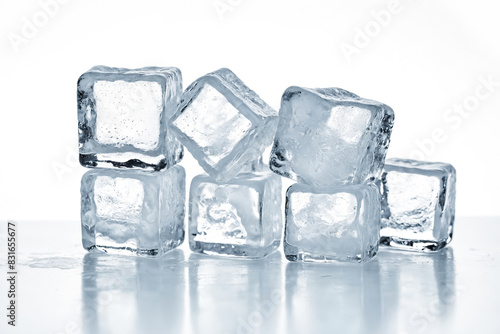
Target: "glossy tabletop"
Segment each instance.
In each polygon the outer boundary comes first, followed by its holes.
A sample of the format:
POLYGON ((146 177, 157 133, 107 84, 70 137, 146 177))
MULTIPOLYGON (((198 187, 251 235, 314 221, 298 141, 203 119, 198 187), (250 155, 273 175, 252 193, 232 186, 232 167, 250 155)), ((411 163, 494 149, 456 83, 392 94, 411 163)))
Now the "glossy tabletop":
MULTIPOLYGON (((18 320, 15 328, 6 325, 5 314, 0 326, 2 333, 86 333, 299 333, 500 333, 500 218, 457 218, 455 236, 450 246, 435 254, 426 254, 390 251, 383 247, 374 259, 363 265, 336 265, 291 263, 284 258, 281 251, 259 260, 212 257, 190 253, 187 244, 159 259, 151 259, 88 253, 81 248, 79 222, 18 222, 18 320)), ((0 272, 6 275, 6 251, 1 250, 0 272)), ((0 291, 5 306, 6 279, 1 279, 0 291)), ((2 248, 6 248, 5 221, 0 234, 2 248)))

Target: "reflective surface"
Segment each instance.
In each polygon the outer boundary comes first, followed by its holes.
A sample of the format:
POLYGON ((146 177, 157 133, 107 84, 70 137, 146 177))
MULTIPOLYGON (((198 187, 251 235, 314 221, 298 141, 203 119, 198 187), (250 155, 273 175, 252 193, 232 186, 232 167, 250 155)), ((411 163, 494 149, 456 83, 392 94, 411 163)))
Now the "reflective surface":
MULTIPOLYGON (((280 251, 262 260, 246 260, 212 257, 191 253, 184 244, 182 249, 174 251, 159 259, 148 259, 87 253, 81 248, 79 222, 62 222, 18 223, 19 246, 18 326, 13 330, 2 321, 1 333, 286 333, 499 333, 500 289, 500 246, 497 240, 500 233, 500 218, 478 219, 457 218, 455 239, 449 247, 436 254, 422 254, 382 250, 377 257, 364 265, 335 265, 291 263, 284 259, 280 251)), ((0 271, 6 273, 5 253, 2 249, 0 271)), ((6 303, 6 284, 1 279, 2 301, 6 303)), ((2 223, 1 238, 4 247, 6 223, 2 223)))

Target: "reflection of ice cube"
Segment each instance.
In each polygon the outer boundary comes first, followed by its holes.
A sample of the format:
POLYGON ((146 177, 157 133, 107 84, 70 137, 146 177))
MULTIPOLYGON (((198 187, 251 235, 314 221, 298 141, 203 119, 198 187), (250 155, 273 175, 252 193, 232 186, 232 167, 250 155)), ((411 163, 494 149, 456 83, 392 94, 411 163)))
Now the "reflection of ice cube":
POLYGON ((171 128, 179 139, 190 151, 209 175, 219 181, 227 181, 244 169, 247 164, 259 158, 262 154, 266 146, 270 146, 277 123, 277 113, 247 87, 229 69, 222 69, 199 78, 186 89, 177 112, 171 121, 171 128))
POLYGON ((338 184, 360 183, 368 179, 374 179, 380 175, 383 166, 393 124, 394 114, 391 108, 379 102, 363 99, 351 93, 337 88, 321 89, 312 89, 296 87, 290 87, 284 92, 279 117, 279 122, 270 161, 271 170, 279 174, 315 186, 326 186, 338 184))
POLYGON ((281 212, 281 198, 280 194, 281 184, 280 178, 268 172, 241 174, 227 183, 217 183, 207 175, 200 175, 194 178, 191 184, 190 197, 190 219, 189 232, 191 249, 197 252, 256 257, 264 256, 275 250, 278 246, 282 229, 281 212))
POLYGON ((455 194, 456 172, 450 164, 423 162, 413 160, 393 159, 388 159, 382 177, 383 192, 382 205, 382 220, 381 243, 385 245, 409 249, 428 251, 439 250, 451 241, 455 214, 455 194))
POLYGON ((78 109, 80 152, 80 161, 84 167, 121 167, 160 170, 177 163, 182 157, 182 147, 167 128, 166 124, 175 111, 182 92, 182 81, 180 71, 175 68, 150 67, 134 70, 97 66, 82 75, 78 81, 78 109))
POLYGON ((82 178, 81 192, 82 200, 81 213, 82 221, 83 245, 88 250, 96 250, 115 253, 134 253, 140 255, 154 255, 161 254, 176 247, 182 243, 184 237, 185 175, 184 169, 179 166, 174 166, 166 171, 152 174, 140 172, 109 170, 93 170, 86 173, 82 178))
POLYGON ((285 255, 289 260, 314 261, 339 261, 364 262, 376 254, 378 247, 380 216, 380 202, 378 188, 372 184, 364 185, 341 186, 319 189, 300 184, 295 184, 288 189, 287 196, 285 232, 285 255))

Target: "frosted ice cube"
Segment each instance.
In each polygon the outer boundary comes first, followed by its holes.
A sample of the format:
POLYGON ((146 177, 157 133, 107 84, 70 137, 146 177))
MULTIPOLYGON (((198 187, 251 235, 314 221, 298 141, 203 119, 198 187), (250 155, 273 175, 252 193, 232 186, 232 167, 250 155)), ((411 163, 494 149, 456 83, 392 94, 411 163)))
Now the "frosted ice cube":
POLYGON ((165 171, 153 173, 125 170, 110 170, 98 169, 89 171, 82 177, 81 186, 81 217, 83 240, 84 249, 112 253, 146 255, 153 256, 162 254, 180 245, 184 238, 185 194, 185 170, 180 166, 175 166, 165 171))
POLYGON ((388 159, 381 179, 382 183, 382 211, 381 244, 404 249, 427 251, 436 251, 447 245, 452 239, 455 215, 456 179, 456 171, 452 165, 443 163, 423 162, 414 160, 394 159, 388 159))
POLYGON ((191 249, 196 252, 210 254, 217 254, 250 257, 261 257, 271 253, 279 246, 282 229, 281 198, 281 178, 269 172, 242 173, 227 183, 218 183, 206 175, 200 175, 194 178, 191 184, 190 197, 189 240, 191 249))
POLYGON ((78 79, 78 109, 80 156, 80 163, 85 167, 122 167, 152 170, 160 170, 173 165, 182 159, 183 148, 167 127, 167 122, 174 113, 182 92, 182 83, 181 72, 176 68, 148 67, 134 70, 101 66, 95 66, 78 79))
POLYGON ((238 78, 234 73, 227 69, 221 69, 201 77, 188 87, 183 95, 177 112, 171 120, 171 127, 177 137, 198 161, 205 171, 215 180, 223 182, 229 180, 238 173, 242 172, 246 165, 261 156, 266 146, 271 145, 273 135, 277 125, 277 113, 263 101, 238 78))
POLYGON ((380 215, 380 196, 378 188, 373 184, 340 186, 316 188, 301 184, 294 184, 287 191, 284 248, 286 259, 293 261, 310 261, 327 262, 331 261, 346 262, 363 262, 369 260, 377 253, 379 241, 380 215))
POLYGON ((354 94, 338 88, 314 89, 295 87, 290 87, 283 94, 278 126, 270 159, 270 168, 276 173, 304 183, 316 186, 325 186, 341 184, 361 183, 368 179, 374 180, 380 176, 383 167, 393 125, 394 113, 391 108, 381 103, 361 98, 354 94))

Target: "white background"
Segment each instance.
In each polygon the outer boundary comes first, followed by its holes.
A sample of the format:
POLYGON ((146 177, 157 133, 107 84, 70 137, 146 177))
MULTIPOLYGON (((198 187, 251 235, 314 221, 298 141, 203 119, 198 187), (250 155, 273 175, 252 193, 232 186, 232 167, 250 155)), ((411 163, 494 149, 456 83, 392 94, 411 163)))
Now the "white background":
MULTIPOLYGON (((341 87, 362 96, 386 103, 395 110, 396 118, 389 157, 413 157, 452 163, 458 171, 458 191, 457 212, 459 216, 500 216, 497 191, 500 181, 497 175, 500 150, 499 130, 500 82, 499 3, 491 0, 460 1, 402 0, 398 1, 194 0, 159 1, 35 0, 0 0, 0 111, 0 219, 33 220, 79 220, 79 181, 85 170, 77 161, 76 81, 80 74, 97 64, 133 68, 151 65, 179 67, 183 73, 185 88, 197 77, 221 67, 228 67, 274 108, 279 108, 281 95, 288 86, 295 85, 310 87, 341 87)), ((188 154, 183 163, 189 176, 202 171, 188 154)))

